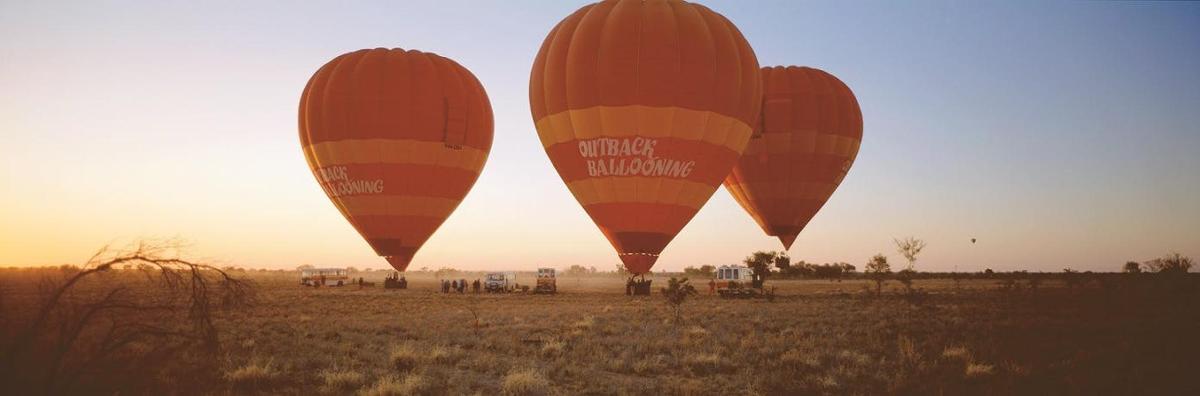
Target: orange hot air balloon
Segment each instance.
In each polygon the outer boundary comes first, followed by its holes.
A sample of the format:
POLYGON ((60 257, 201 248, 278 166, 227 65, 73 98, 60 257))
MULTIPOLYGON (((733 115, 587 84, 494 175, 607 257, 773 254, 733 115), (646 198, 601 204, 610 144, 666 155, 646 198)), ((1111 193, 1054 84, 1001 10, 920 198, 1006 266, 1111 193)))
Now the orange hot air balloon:
POLYGON ((778 237, 788 250, 799 233, 830 197, 845 176, 857 155, 861 140, 863 127, 861 111, 853 93, 842 81, 830 74, 814 68, 787 66, 762 68, 763 104, 760 122, 742 157, 724 182, 725 187, 768 235, 778 237))
POLYGON ((584 6, 559 23, 548 35, 537 56, 531 72, 530 93, 531 111, 543 146, 565 184, 615 248, 627 269, 636 274, 647 273, 665 247, 711 196, 743 152, 760 108, 761 83, 755 54, 736 27, 723 16, 703 6, 682 1, 609 0, 584 6))
POLYGON ((404 271, 417 251, 455 209, 477 179, 486 161, 493 140, 493 119, 489 100, 482 86, 472 73, 455 62, 439 55, 412 50, 378 48, 347 53, 337 57, 318 70, 309 81, 301 97, 299 115, 300 140, 306 159, 318 182, 335 205, 375 251, 399 271, 404 271))

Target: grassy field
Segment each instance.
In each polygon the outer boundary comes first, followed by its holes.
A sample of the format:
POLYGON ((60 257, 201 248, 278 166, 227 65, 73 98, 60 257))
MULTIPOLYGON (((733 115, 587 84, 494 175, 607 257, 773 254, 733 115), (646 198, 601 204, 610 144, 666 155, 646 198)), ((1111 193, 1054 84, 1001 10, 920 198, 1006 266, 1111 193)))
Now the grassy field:
MULTIPOLYGON (((297 273, 249 272, 233 274, 254 281, 255 304, 214 314, 221 347, 208 364, 196 354, 167 361, 154 375, 106 377, 142 382, 108 384, 127 393, 414 394, 932 394, 1199 394, 1200 386, 1191 376, 1200 351, 1200 319, 1195 282, 1168 292, 1153 281, 1116 276, 1070 285, 1050 279, 1031 288, 1026 280, 1006 286, 1000 280, 917 280, 914 285, 925 293, 906 295, 895 281, 887 283, 883 296, 872 295, 869 281, 780 280, 767 283, 778 288, 776 299, 729 300, 709 295, 703 282, 696 282, 700 294, 684 303, 682 322, 676 323, 662 295, 626 297, 622 278, 601 276, 560 278, 558 295, 439 294, 433 274, 409 274, 410 290, 385 290, 380 287, 309 288, 297 285, 297 273)), ((0 270, 0 323, 9 339, 46 291, 33 279, 56 271, 0 270)), ((102 290, 108 282, 126 282, 119 273, 84 287, 102 290)), ((381 286, 383 272, 364 275, 381 286)), ((667 282, 656 277, 655 290, 667 282)))

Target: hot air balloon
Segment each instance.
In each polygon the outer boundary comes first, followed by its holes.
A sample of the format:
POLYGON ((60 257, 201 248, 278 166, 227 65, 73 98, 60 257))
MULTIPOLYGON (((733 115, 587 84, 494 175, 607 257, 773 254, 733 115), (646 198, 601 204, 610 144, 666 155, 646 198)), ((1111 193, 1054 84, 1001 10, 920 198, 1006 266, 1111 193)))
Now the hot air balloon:
POLYGON ((452 60, 435 54, 411 50, 377 48, 346 53, 328 62, 312 76, 301 97, 299 115, 300 140, 306 160, 318 182, 337 208, 375 251, 399 271, 404 271, 418 250, 455 209, 473 185, 486 161, 493 139, 493 119, 489 100, 482 86, 472 73, 452 60))
POLYGON ((830 74, 812 67, 777 67, 762 68, 763 92, 763 109, 754 134, 742 157, 724 182, 725 187, 768 235, 778 237, 786 249, 790 248, 796 237, 830 197, 841 182, 856 158, 862 137, 862 115, 854 94, 842 81, 830 74))
POLYGON ((641 275, 649 271, 662 251, 711 196, 744 150, 760 108, 761 83, 755 54, 736 27, 723 16, 703 6, 682 1, 609 0, 584 6, 557 24, 544 41, 532 68, 530 86, 531 111, 543 146, 564 183, 615 248, 628 271, 641 275))

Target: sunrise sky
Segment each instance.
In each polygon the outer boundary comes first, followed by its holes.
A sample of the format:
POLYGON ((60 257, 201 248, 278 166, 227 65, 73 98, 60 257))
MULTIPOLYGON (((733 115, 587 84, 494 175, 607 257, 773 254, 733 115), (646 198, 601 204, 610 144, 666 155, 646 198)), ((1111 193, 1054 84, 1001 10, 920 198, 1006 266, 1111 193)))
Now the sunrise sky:
MULTIPOLYGON (((296 124, 299 95, 312 72, 336 55, 363 47, 400 47, 431 51, 454 59, 478 75, 492 100, 496 129, 492 154, 471 194, 414 259, 411 268, 520 269, 578 264, 611 270, 618 262, 614 251, 561 182, 539 144, 529 111, 528 78, 535 53, 552 25, 585 3, 568 1, 196 2, 99 2, 3 1, 0 10, 0 267, 80 263, 100 246, 148 237, 177 237, 191 242, 190 255, 241 267, 292 268, 300 264, 387 268, 330 203, 308 171, 299 147, 296 124)), ((791 252, 795 261, 862 263, 879 251, 900 262, 891 238, 914 235, 930 243, 918 262, 919 270, 1118 270, 1126 260, 1145 260, 1173 251, 1200 257, 1200 5, 1175 3, 923 2, 804 3, 792 1, 705 1, 736 24, 752 44, 762 65, 806 65, 832 72, 854 89, 864 113, 864 138, 858 159, 834 197, 801 234, 791 252)), ((722 188, 664 252, 655 269, 677 270, 690 265, 734 263, 754 250, 781 248, 777 239, 767 237, 722 188)))

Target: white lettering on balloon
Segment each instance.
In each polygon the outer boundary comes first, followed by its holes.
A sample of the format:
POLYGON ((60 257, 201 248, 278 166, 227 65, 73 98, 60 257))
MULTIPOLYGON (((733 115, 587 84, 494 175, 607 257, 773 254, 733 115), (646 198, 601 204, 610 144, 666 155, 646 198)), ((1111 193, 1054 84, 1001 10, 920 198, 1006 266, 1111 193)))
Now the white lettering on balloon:
POLYGON ((696 162, 692 160, 668 159, 656 157, 654 153, 658 141, 654 139, 635 137, 622 139, 610 138, 598 138, 579 141, 578 146, 580 155, 586 160, 588 175, 592 177, 603 176, 636 176, 659 177, 686 178, 691 174, 696 162))
POLYGON ((353 179, 350 176, 346 166, 331 166, 317 169, 317 175, 319 183, 330 197, 337 197, 350 195, 379 194, 383 193, 384 187, 384 183, 382 179, 369 180, 353 179))

